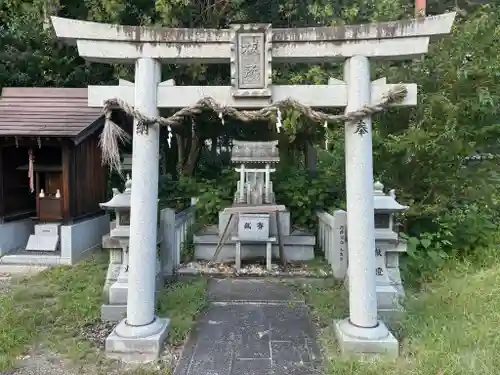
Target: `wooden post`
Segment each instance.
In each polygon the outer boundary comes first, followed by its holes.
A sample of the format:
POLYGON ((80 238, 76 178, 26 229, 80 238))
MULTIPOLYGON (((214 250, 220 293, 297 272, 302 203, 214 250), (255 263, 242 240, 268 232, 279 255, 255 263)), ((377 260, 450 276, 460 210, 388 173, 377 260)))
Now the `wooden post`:
POLYGON ((236 241, 235 248, 235 267, 238 272, 241 268, 241 242, 239 239, 236 241))
POLYGON ((270 240, 266 242, 266 267, 267 271, 272 271, 272 240, 271 242, 270 240))
POLYGON ((63 222, 66 224, 71 223, 73 215, 72 198, 74 194, 71 193, 72 189, 77 187, 72 186, 73 174, 72 162, 71 153, 72 149, 69 144, 64 140, 61 145, 62 161, 62 193, 61 191, 62 197, 61 196, 62 204, 62 212, 63 222))

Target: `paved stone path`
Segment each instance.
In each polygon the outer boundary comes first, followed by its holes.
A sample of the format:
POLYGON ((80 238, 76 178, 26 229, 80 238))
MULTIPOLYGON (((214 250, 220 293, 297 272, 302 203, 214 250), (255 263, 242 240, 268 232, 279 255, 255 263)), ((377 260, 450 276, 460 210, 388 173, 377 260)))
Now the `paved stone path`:
POLYGON ((187 341, 174 375, 296 375, 306 375, 320 373, 321 360, 314 327, 310 319, 308 309, 299 295, 281 283, 262 280, 226 279, 215 280, 210 282, 209 291, 211 304, 207 312, 200 318, 196 327, 187 341))

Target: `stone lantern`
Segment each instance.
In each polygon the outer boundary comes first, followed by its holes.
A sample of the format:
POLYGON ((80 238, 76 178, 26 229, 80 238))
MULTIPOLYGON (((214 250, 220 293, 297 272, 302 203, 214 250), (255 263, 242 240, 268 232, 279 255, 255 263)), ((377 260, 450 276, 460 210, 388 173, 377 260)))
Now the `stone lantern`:
POLYGON ((128 288, 128 281, 129 261, 128 252, 130 232, 130 218, 131 196, 132 181, 128 174, 125 184, 125 189, 122 194, 117 189, 113 189, 113 197, 108 202, 99 204, 101 208, 108 211, 114 211, 116 216, 116 221, 112 223, 109 236, 103 239, 103 248, 110 248, 110 262, 104 288, 104 296, 105 302, 101 308, 101 319, 107 321, 119 321, 125 316, 126 311, 128 288))
POLYGON ((377 181, 374 185, 374 211, 375 233, 376 275, 376 285, 378 312, 381 317, 389 319, 397 318, 397 314, 401 312, 400 300, 405 294, 401 279, 399 265, 399 255, 407 250, 407 246, 406 241, 398 236, 395 226, 395 214, 406 211, 409 207, 401 205, 396 201, 395 190, 391 190, 388 195, 383 192, 384 185, 377 181))

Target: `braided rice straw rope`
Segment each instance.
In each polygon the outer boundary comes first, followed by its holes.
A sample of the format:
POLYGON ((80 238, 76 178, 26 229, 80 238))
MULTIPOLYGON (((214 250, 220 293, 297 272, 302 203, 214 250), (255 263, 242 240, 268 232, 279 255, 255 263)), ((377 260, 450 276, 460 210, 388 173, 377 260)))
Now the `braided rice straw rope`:
POLYGON ((380 103, 372 105, 366 105, 357 110, 339 115, 334 115, 315 110, 292 99, 286 99, 258 110, 238 110, 234 108, 218 104, 213 98, 207 97, 200 100, 192 106, 181 109, 168 118, 160 117, 148 117, 143 114, 121 99, 116 98, 107 100, 104 104, 103 111, 105 118, 105 124, 99 142, 102 152, 103 164, 109 165, 110 169, 120 172, 119 143, 130 141, 130 136, 111 119, 112 110, 118 108, 122 110, 137 121, 137 134, 147 133, 148 125, 157 124, 167 127, 169 132, 169 147, 172 128, 179 127, 186 117, 194 117, 199 114, 205 109, 211 109, 218 114, 224 124, 224 116, 235 118, 244 122, 259 120, 271 119, 276 115, 278 133, 281 127, 281 112, 280 108, 291 107, 301 112, 312 120, 319 123, 325 123, 325 127, 334 122, 346 122, 356 125, 356 133, 362 135, 367 133, 366 126, 362 120, 366 117, 382 111, 391 105, 404 99, 408 93, 405 85, 398 85, 386 93, 380 103))

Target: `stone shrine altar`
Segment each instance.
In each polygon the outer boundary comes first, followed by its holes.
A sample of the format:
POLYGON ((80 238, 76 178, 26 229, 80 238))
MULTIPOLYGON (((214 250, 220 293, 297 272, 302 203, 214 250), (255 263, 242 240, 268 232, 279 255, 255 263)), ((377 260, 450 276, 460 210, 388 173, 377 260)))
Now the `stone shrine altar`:
MULTIPOLYGON (((276 219, 276 213, 243 213, 239 215, 238 225, 228 225, 232 213, 224 210, 219 213, 218 226, 208 227, 195 234, 193 241, 195 245, 195 258, 199 260, 212 260, 222 236, 228 226, 230 239, 222 244, 222 248, 217 257, 217 261, 230 261, 237 260, 238 247, 241 246, 239 253, 242 259, 265 258, 270 251, 273 257, 279 257, 278 230, 276 219), (242 240, 240 246, 238 238, 242 240)), ((240 174, 232 207, 268 205, 276 205, 271 174, 279 162, 278 141, 260 142, 254 142, 234 141, 231 153, 231 162, 239 166, 235 170, 240 174)), ((286 210, 278 213, 279 230, 284 248, 284 256, 287 261, 305 261, 314 259, 314 249, 316 238, 314 234, 291 229, 290 212, 286 210)))

